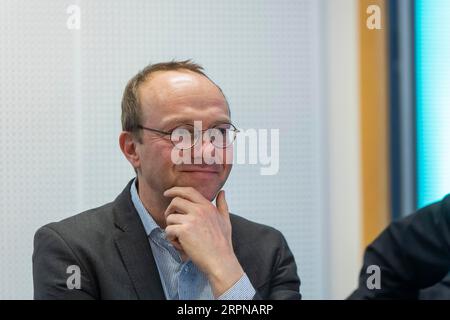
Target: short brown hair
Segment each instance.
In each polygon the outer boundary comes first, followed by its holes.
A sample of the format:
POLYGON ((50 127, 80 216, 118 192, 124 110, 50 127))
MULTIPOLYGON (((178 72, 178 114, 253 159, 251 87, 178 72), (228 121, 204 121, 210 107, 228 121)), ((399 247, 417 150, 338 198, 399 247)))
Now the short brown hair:
POLYGON ((122 130, 130 132, 141 142, 141 137, 139 129, 139 125, 141 125, 141 110, 138 92, 139 87, 148 79, 152 73, 159 71, 168 71, 184 69, 197 73, 209 78, 203 71, 204 70, 202 66, 189 60, 177 61, 171 60, 173 61, 153 64, 147 66, 130 79, 125 88, 122 100, 122 113, 121 118, 122 126, 122 130))

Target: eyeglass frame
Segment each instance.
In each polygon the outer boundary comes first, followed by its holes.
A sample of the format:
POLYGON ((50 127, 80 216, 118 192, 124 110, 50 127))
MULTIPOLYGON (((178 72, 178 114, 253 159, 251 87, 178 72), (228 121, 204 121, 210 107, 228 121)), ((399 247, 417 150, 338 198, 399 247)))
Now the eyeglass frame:
MULTIPOLYGON (((140 129, 161 134, 162 135, 170 135, 169 139, 172 144, 177 148, 181 150, 187 150, 192 148, 198 143, 200 136, 198 137, 197 138, 195 142, 188 148, 179 148, 172 139, 172 135, 175 130, 183 126, 190 126, 194 128, 195 130, 195 126, 190 124, 181 124, 168 131, 165 131, 153 128, 149 128, 141 125, 137 125, 137 128, 140 129)), ((217 146, 211 141, 212 144, 217 148, 224 149, 232 145, 236 139, 237 134, 241 131, 240 130, 236 128, 233 124, 228 122, 224 122, 224 123, 217 124, 214 126, 210 128, 208 128, 204 130, 199 130, 197 131, 202 133, 201 137, 203 138, 203 133, 209 130, 217 128, 217 126, 224 125, 230 125, 231 127, 232 128, 227 128, 227 130, 231 130, 233 133, 233 138, 230 142, 230 143, 222 147, 217 146)))

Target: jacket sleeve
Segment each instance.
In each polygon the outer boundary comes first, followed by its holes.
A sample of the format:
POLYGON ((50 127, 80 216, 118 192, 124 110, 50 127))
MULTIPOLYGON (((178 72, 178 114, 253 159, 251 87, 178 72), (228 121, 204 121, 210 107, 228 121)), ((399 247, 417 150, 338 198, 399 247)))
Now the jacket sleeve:
POLYGON ((448 272, 450 268, 450 197, 446 197, 443 201, 424 208, 409 216, 393 223, 371 244, 366 248, 363 267, 360 273, 358 289, 353 292, 349 299, 417 299, 419 290, 433 285, 441 280, 448 272), (368 272, 370 266, 378 266, 380 271, 380 287, 369 289, 367 283, 373 273, 368 272))
POLYGON ((32 259, 33 269, 34 299, 94 299, 96 295, 94 288, 86 269, 81 263, 74 252, 66 241, 55 229, 50 226, 44 226, 37 231, 34 238, 34 250, 32 259))
POLYGON ((275 300, 296 300, 301 299, 300 288, 300 280, 297 273, 297 267, 292 253, 283 235, 277 230, 277 251, 274 266, 273 264, 271 277, 268 284, 270 286, 268 297, 263 297, 260 292, 257 291, 254 298, 256 300, 262 299, 275 300))

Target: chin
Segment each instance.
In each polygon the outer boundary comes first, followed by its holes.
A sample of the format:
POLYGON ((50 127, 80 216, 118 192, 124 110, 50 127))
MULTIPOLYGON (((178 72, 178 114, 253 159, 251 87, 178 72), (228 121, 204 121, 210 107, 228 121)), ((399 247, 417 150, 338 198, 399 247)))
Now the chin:
POLYGON ((200 190, 199 191, 204 197, 210 201, 214 201, 213 200, 215 197, 218 191, 218 190, 211 191, 207 190, 204 191, 200 190))
POLYGON ((212 186, 210 185, 205 185, 205 183, 193 183, 193 181, 188 182, 182 181, 179 182, 181 183, 176 183, 175 186, 186 187, 191 187, 195 189, 199 192, 207 199, 210 201, 212 201, 216 195, 219 190, 218 191, 217 185, 212 186))
POLYGON ((212 201, 216 195, 218 191, 216 188, 207 187, 207 186, 192 185, 190 186, 194 188, 198 191, 207 199, 210 201, 212 201))

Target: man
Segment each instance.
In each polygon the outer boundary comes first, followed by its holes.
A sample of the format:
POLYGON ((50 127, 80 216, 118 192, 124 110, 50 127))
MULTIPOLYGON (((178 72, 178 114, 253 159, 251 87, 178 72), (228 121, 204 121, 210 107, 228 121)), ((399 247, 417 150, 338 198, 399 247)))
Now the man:
POLYGON ((371 244, 367 247, 364 258, 364 264, 360 274, 358 289, 353 292, 349 299, 406 299, 449 298, 450 288, 448 278, 441 281, 450 270, 450 194, 440 202, 430 205, 407 217, 394 222, 371 244), (377 276, 373 270, 380 270, 377 276), (378 285, 374 276, 379 278, 378 285))
POLYGON ((229 213, 223 187, 231 170, 232 146, 237 131, 231 123, 229 108, 221 89, 204 74, 200 66, 189 61, 172 62, 149 65, 128 82, 122 101, 122 132, 119 138, 120 149, 138 174, 113 202, 39 229, 35 236, 33 260, 34 294, 37 299, 299 299, 299 282, 294 258, 283 236, 272 228, 254 223, 229 213), (75 278, 79 270, 80 280, 75 278))

